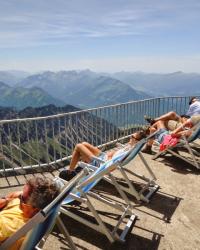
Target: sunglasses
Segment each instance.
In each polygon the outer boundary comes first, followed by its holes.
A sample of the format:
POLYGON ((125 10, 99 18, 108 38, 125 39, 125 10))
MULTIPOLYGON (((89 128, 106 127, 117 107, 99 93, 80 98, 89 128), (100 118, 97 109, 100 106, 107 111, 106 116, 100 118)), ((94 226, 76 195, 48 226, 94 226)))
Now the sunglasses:
POLYGON ((20 202, 20 208, 24 211, 32 210, 33 211, 39 211, 39 209, 35 207, 34 207, 30 204, 25 203, 27 202, 27 199, 24 198, 23 195, 21 195, 19 196, 20 202))

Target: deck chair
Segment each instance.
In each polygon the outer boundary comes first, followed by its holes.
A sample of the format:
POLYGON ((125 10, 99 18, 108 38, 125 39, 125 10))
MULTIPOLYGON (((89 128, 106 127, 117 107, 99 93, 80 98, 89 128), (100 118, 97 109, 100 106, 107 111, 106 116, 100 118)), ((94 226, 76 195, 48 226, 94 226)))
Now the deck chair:
MULTIPOLYGON (((156 177, 146 160, 141 152, 141 150, 148 140, 156 135, 156 132, 151 135, 146 138, 145 138, 140 141, 130 149, 129 150, 125 152, 126 156, 118 165, 117 168, 120 171, 123 178, 127 186, 122 185, 121 186, 119 181, 118 183, 120 189, 133 196, 139 201, 149 202, 153 194, 159 189, 159 185, 155 184, 156 178, 156 177), (144 165, 144 166, 149 174, 150 177, 147 177, 134 172, 134 163, 131 170, 127 169, 126 165, 134 160, 134 158, 138 155, 144 165), (143 181, 143 184, 142 188, 138 191, 136 190, 135 186, 129 178, 127 174, 127 173, 143 181)), ((105 176, 104 179, 105 180, 110 183, 113 184, 113 180, 109 177, 105 176)), ((93 169, 98 168, 93 166, 88 166, 88 168, 93 169)), ((80 162, 80 166, 82 167, 86 164, 80 162)), ((97 160, 98 162, 98 158, 94 158, 97 160)), ((117 181, 117 178, 114 179, 117 181)))
POLYGON ((124 153, 102 164, 99 168, 92 172, 87 168, 89 164, 85 163, 85 169, 84 167, 85 175, 82 179, 76 186, 74 189, 62 203, 60 210, 61 213, 66 215, 91 228, 105 235, 111 243, 117 240, 124 242, 128 233, 132 228, 134 224, 137 217, 132 211, 133 207, 125 193, 119 188, 118 184, 112 176, 111 173, 120 163, 126 156, 126 151, 124 153), (109 175, 113 182, 118 192, 122 198, 125 203, 121 203, 116 201, 111 200, 91 191, 96 185, 105 175, 109 175), (121 212, 117 224, 110 229, 97 212, 90 198, 93 198, 121 212), (70 211, 68 204, 69 204, 73 201, 77 201, 85 204, 91 213, 95 220, 95 223, 91 222, 74 212, 70 211), (123 225, 124 227, 122 233, 118 228, 123 225), (128 222, 124 225, 124 221, 128 222))
POLYGON ((199 152, 195 150, 195 145, 197 148, 198 144, 195 144, 195 140, 199 138, 200 136, 200 125, 199 123, 196 127, 191 129, 192 131, 192 132, 191 136, 187 138, 184 136, 182 136, 179 140, 179 141, 176 146, 167 147, 165 150, 161 151, 154 155, 152 159, 157 159, 157 158, 166 154, 169 153, 172 155, 177 157, 191 164, 198 169, 200 169, 200 154, 199 152), (180 153, 183 151, 184 148, 189 154, 190 157, 187 156, 180 153))
MULTIPOLYGON (((70 192, 74 187, 79 176, 78 175, 64 187, 60 194, 46 207, 42 210, 41 210, 33 217, 22 227, 15 233, 0 245, 0 250, 6 250, 10 248, 19 238, 26 236, 19 250, 28 250, 41 249, 44 244, 45 240, 46 239, 56 223, 68 241, 70 249, 77 250, 77 249, 70 236, 66 228, 58 216, 60 206, 62 201, 70 192)), ((60 184, 59 179, 55 179, 56 182, 60 184)))

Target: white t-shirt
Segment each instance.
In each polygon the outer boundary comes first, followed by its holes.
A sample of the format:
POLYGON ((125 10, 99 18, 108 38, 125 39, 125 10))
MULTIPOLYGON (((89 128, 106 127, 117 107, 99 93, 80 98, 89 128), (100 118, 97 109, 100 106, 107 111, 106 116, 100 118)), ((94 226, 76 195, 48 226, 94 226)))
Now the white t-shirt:
POLYGON ((199 115, 200 115, 200 101, 196 101, 190 105, 189 109, 186 114, 190 116, 199 115))

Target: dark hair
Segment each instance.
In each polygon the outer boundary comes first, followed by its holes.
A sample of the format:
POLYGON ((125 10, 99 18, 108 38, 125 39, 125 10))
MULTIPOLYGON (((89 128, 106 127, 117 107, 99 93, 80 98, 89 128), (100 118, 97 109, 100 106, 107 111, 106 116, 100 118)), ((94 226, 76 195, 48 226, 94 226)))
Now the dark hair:
POLYGON ((184 114, 180 115, 181 118, 185 118, 189 119, 191 117, 189 115, 184 114))
POLYGON ((196 99, 196 97, 194 96, 192 97, 191 97, 189 101, 189 105, 191 105, 194 99, 196 99))
POLYGON ((60 188, 57 185, 52 179, 48 178, 47 178, 36 177, 32 178, 27 181, 27 185, 29 185, 30 189, 29 197, 28 199, 28 203, 32 205, 33 207, 37 208, 42 209, 52 202, 59 193, 60 192, 60 188))
POLYGON ((145 128, 147 129, 143 129, 137 132, 139 134, 140 138, 141 139, 146 138, 149 133, 150 133, 149 128, 145 128))

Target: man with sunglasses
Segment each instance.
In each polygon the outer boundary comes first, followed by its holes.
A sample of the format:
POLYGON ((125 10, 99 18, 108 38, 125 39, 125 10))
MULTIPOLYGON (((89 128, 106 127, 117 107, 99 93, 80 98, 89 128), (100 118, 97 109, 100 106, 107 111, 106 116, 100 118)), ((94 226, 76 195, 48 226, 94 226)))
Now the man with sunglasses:
MULTIPOLYGON (((28 221, 32 217, 41 209, 47 206, 60 192, 59 188, 54 181, 48 178, 35 177, 28 180, 24 186, 22 191, 14 192, 10 194, 5 197, 0 198, 0 242, 2 242, 14 233, 28 221)), ((14 250, 19 249, 23 239, 21 239, 10 249, 14 250)))

